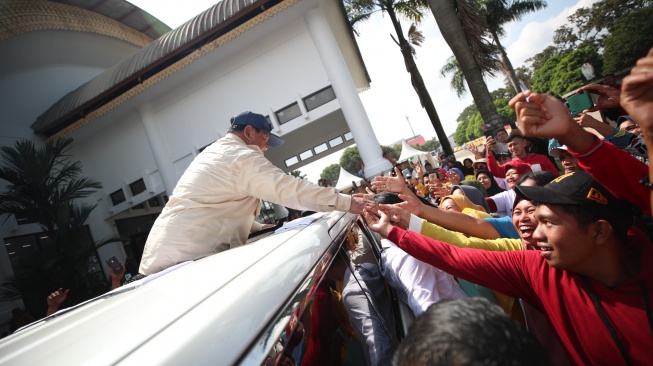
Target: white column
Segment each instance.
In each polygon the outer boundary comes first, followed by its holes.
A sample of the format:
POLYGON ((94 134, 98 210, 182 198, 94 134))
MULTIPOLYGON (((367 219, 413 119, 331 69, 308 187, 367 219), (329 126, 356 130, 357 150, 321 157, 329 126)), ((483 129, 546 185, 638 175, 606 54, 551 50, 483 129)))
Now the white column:
POLYGON ((171 161, 168 150, 165 146, 163 137, 157 125, 154 111, 150 103, 146 103, 138 107, 138 111, 149 143, 166 191, 168 195, 171 195, 173 190, 177 183, 178 178, 171 163, 171 161))
POLYGON ((309 31, 325 68, 346 120, 358 148, 365 167, 365 177, 371 177, 392 169, 392 164, 382 157, 382 151, 362 103, 359 97, 353 80, 326 18, 320 9, 312 9, 306 13, 305 18, 309 31))

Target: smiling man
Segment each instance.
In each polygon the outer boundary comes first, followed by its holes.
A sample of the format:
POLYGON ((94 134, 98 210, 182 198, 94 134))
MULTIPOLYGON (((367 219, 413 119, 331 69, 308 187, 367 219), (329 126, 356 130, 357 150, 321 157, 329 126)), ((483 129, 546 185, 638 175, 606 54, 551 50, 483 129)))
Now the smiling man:
POLYGON ((145 245, 139 272, 147 275, 158 272, 177 263, 196 259, 244 244, 250 232, 260 230, 264 227, 253 219, 259 214, 262 200, 301 210, 322 211, 348 211, 361 214, 365 205, 375 205, 372 201, 359 197, 354 197, 338 193, 332 188, 321 187, 303 179, 291 176, 272 164, 263 154, 270 147, 281 145, 285 141, 271 132, 272 126, 265 116, 251 112, 243 112, 232 118, 228 134, 207 147, 196 157, 180 179, 163 211, 156 220, 145 245))
MULTIPOLYGON (((519 162, 528 164, 531 168, 532 171, 539 171, 544 170, 549 171, 559 176, 559 171, 548 158, 544 155, 532 153, 528 153, 526 149, 526 141, 523 136, 516 134, 512 134, 506 140, 509 152, 514 156, 511 162, 519 162)), ((490 154, 486 157, 488 169, 495 177, 505 178, 505 171, 502 167, 509 163, 505 163, 500 166, 495 157, 490 154)), ((488 150, 495 144, 495 140, 488 140, 488 150)))
POLYGON ((632 213, 629 204, 616 198, 585 172, 580 171, 560 177, 544 187, 516 187, 517 194, 528 200, 539 202, 535 215, 539 223, 532 235, 541 251, 494 252, 459 248, 390 225, 387 216, 382 213, 380 219, 370 214, 366 215, 371 228, 395 243, 401 248, 418 259, 459 277, 522 299, 545 313, 558 334, 570 358, 577 364, 647 364, 650 360, 649 350, 653 347, 653 322, 647 315, 651 314, 651 293, 653 289, 653 273, 649 264, 653 261, 653 245, 640 230, 630 228, 632 213))

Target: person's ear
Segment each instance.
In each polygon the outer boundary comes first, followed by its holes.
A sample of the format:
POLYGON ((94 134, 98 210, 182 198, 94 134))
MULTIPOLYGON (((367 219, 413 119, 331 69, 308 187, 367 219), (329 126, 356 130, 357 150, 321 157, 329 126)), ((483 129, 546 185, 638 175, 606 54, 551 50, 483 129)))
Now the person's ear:
POLYGON ((608 221, 604 220, 598 220, 592 224, 594 228, 593 229, 593 238, 594 242, 598 245, 602 245, 606 243, 611 235, 613 234, 613 230, 612 226, 608 221))

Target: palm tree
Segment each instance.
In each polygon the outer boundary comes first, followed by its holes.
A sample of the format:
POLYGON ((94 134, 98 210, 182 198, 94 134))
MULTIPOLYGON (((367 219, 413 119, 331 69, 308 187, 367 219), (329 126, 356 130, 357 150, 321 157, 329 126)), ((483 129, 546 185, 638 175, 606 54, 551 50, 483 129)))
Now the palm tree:
POLYGON ((546 1, 540 0, 479 0, 481 14, 484 16, 486 25, 494 43, 497 47, 501 60, 502 65, 509 80, 518 93, 522 90, 519 80, 503 46, 500 41, 500 38, 505 35, 503 25, 510 22, 519 20, 527 13, 545 8, 547 5, 546 1))
POLYGON ((380 11, 385 13, 389 16, 397 37, 391 36, 399 47, 405 62, 406 68, 410 75, 412 84, 419 98, 421 105, 425 109, 445 153, 453 155, 453 150, 445 133, 435 107, 419 70, 414 60, 415 50, 414 46, 420 46, 424 39, 422 33, 418 31, 416 24, 419 24, 426 9, 426 4, 424 0, 345 0, 344 2, 351 26, 368 19, 373 14, 380 11), (405 37, 398 17, 408 20, 413 23, 405 37))
POLYGON ((493 52, 482 39, 486 29, 482 18, 479 14, 474 4, 467 0, 427 0, 434 17, 443 37, 451 49, 460 66, 470 91, 485 123, 492 128, 498 128, 501 124, 501 120, 483 77, 483 73, 491 73, 495 65, 488 63, 487 55, 493 52))
POLYGON ((7 146, 0 147, 0 178, 8 183, 4 192, 0 193, 0 214, 13 215, 39 223, 47 238, 48 243, 43 246, 39 255, 30 259, 23 271, 16 273, 15 284, 22 294, 27 307, 29 300, 25 294, 32 293, 33 288, 23 288, 31 286, 47 291, 45 295, 34 299, 42 304, 48 291, 46 283, 53 284, 60 281, 71 287, 77 286, 78 291, 71 291, 71 295, 79 301, 94 295, 92 286, 98 286, 85 276, 85 269, 88 259, 98 246, 120 240, 116 237, 110 237, 96 243, 89 242, 88 230, 83 225, 96 205, 78 204, 74 201, 87 197, 103 186, 92 178, 82 176, 81 162, 71 162, 69 152, 73 139, 63 138, 37 148, 32 141, 17 141, 13 147, 7 146))

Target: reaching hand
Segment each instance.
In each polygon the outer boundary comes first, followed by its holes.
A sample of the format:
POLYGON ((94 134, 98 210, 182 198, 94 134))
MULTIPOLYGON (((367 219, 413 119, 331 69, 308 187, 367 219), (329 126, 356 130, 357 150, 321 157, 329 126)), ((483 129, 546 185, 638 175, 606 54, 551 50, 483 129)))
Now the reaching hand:
POLYGON ((397 203, 396 205, 405 210, 419 217, 422 213, 424 204, 411 192, 409 195, 400 194, 397 196, 405 202, 397 203))
POLYGON ((598 84, 588 84, 578 89, 578 93, 584 90, 591 92, 589 93, 596 94, 602 96, 596 105, 584 111, 585 112, 591 112, 603 109, 610 108, 618 108, 620 105, 620 96, 621 92, 620 90, 606 85, 598 84))
POLYGON ((449 182, 453 185, 459 185, 460 181, 460 177, 455 171, 451 170, 450 169, 447 173, 447 175, 449 182))
POLYGON ((603 122, 599 121, 590 115, 589 114, 581 113, 575 118, 574 119, 580 126, 585 127, 595 128, 599 124, 604 124, 603 122))
POLYGON ((567 109, 562 102, 551 96, 543 94, 532 93, 528 90, 516 95, 510 102, 510 106, 515 110, 517 117, 517 124, 523 135, 536 137, 555 138, 560 140, 560 137, 566 136, 572 127, 577 125, 571 117, 567 109))
POLYGON ((362 195, 353 195, 349 212, 356 214, 363 214, 364 210, 367 209, 369 210, 378 209, 378 205, 373 201, 365 197, 361 194, 362 195))
POLYGON ((639 59, 637 63, 628 76, 624 78, 622 85, 622 90, 621 101, 622 105, 641 129, 645 137, 649 139, 653 138, 653 47, 644 58, 639 59))
POLYGON ((424 174, 424 173, 423 169, 420 163, 419 163, 414 166, 414 169, 417 174, 417 177, 416 177, 418 180, 422 178, 424 174))
POLYGON ((119 272, 117 273, 115 273, 113 269, 110 269, 109 272, 112 282, 116 281, 120 282, 122 279, 126 271, 125 267, 121 262, 121 268, 119 272))
POLYGON ((404 195, 411 190, 406 186, 405 181, 402 174, 396 166, 395 169, 396 177, 388 176, 379 176, 375 177, 375 180, 371 183, 377 192, 381 192, 385 191, 397 193, 404 193, 404 195))
POLYGON ((70 290, 70 289, 63 290, 63 288, 60 288, 52 293, 47 297, 47 301, 48 307, 54 307, 58 308, 61 304, 61 303, 65 301, 70 290))
POLYGON ((392 227, 390 223, 387 215, 381 211, 371 211, 365 210, 364 216, 367 222, 370 229, 380 234, 383 238, 387 238, 388 234, 392 227))
POLYGON ((388 216, 390 222, 402 228, 407 229, 410 223, 411 213, 395 204, 396 205, 387 205, 383 204, 379 205, 381 210, 388 216))
POLYGON ((485 149, 486 153, 489 152, 491 152, 493 148, 496 144, 496 140, 492 137, 488 137, 486 138, 485 149))

